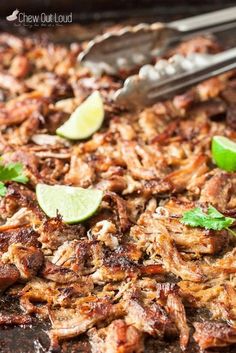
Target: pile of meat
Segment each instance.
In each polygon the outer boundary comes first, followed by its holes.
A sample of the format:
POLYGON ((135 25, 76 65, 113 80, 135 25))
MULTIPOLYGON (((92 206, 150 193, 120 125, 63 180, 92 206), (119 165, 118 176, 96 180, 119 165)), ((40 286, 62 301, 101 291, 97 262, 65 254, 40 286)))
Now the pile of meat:
MULTIPOLYGON (((184 94, 134 113, 112 103, 112 93, 122 85, 122 79, 106 76, 94 78, 87 69, 80 67, 76 59, 83 46, 76 44, 66 47, 30 38, 22 38, 2 33, 0 37, 0 148, 3 163, 21 162, 29 179, 26 185, 9 182, 6 196, 1 198, 0 253, 0 283, 1 295, 13 296, 19 300, 21 311, 18 315, 0 314, 0 325, 22 325, 33 324, 32 318, 36 317, 50 322, 49 334, 52 352, 58 350, 65 340, 86 335, 89 349, 93 353, 135 353, 148 352, 148 341, 164 345, 175 341, 176 352, 189 351, 190 347, 195 347, 196 351, 233 345, 236 341, 236 240, 227 230, 217 231, 188 227, 179 222, 184 212, 197 206, 212 205, 227 216, 236 217, 236 174, 220 170, 213 163, 209 146, 214 135, 223 135, 236 140, 236 74, 232 72, 202 83, 184 94), (59 184, 104 189, 103 201, 97 213, 87 221, 76 225, 64 225, 60 217, 48 219, 38 206, 34 187, 38 183, 59 184), (56 128, 66 121, 75 108, 94 90, 99 90, 103 98, 106 114, 103 127, 88 140, 72 143, 55 135, 56 128)), ((201 37, 191 40, 179 46, 175 51, 185 54, 195 51, 216 52, 220 49, 213 39, 201 37)))

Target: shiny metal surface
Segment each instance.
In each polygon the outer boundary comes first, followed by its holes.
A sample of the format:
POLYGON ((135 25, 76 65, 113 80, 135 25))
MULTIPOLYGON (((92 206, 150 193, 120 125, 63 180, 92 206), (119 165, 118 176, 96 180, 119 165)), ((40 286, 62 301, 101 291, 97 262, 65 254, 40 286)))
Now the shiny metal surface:
POLYGON ((194 53, 186 57, 180 55, 176 55, 167 60, 159 60, 155 66, 150 65, 146 65, 142 67, 137 75, 133 75, 126 79, 122 88, 115 93, 114 100, 119 104, 130 108, 134 108, 152 105, 159 100, 168 98, 202 81, 236 68, 236 48, 233 48, 214 55, 194 53))
POLYGON ((116 32, 108 33, 98 36, 88 44, 87 48, 79 56, 78 60, 84 65, 90 68, 94 74, 99 75, 103 72, 114 75, 122 71, 128 71, 136 68, 151 62, 152 58, 164 53, 166 50, 180 42, 181 40, 194 34, 219 32, 228 29, 236 27, 236 6, 230 8, 184 19, 166 24, 162 23, 145 24, 141 24, 134 26, 128 26, 116 32))

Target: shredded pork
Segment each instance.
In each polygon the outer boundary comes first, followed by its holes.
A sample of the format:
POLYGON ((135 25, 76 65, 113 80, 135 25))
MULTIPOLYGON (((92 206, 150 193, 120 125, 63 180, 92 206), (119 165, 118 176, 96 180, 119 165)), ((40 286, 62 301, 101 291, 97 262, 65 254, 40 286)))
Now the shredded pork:
MULTIPOLYGON (((134 113, 126 111, 111 101, 111 93, 120 87, 122 80, 105 75, 97 79, 76 64, 79 50, 34 39, 18 37, 5 33, 0 35, 0 139, 1 157, 4 163, 21 162, 30 181, 24 186, 15 182, 7 182, 7 195, 1 199, 0 252, 0 292, 19 299, 21 314, 0 313, 0 325, 34 325, 34 317, 49 322, 48 334, 52 350, 59 350, 65 340, 87 338, 92 353, 146 353, 149 339, 162 347, 174 341, 178 352, 185 351, 193 344, 196 350, 229 346, 236 343, 236 239, 226 230, 216 231, 186 226, 179 221, 184 212, 198 206, 206 207, 210 204, 227 216, 236 217, 236 175, 218 169, 213 162, 210 150, 211 138, 215 135, 222 135, 236 140, 235 123, 236 74, 232 72, 202 83, 182 95, 134 113), (38 182, 53 185, 58 184, 103 189, 104 196, 98 212, 82 224, 65 225, 60 216, 50 219, 41 211, 35 196, 35 187, 38 182), (87 140, 70 142, 55 135, 56 128, 66 121, 75 108, 94 90, 99 90, 103 98, 105 110, 105 120, 102 128, 87 140), (201 315, 192 315, 200 311, 201 315)), ((181 44, 174 52, 185 54, 195 52, 213 53, 220 49, 213 39, 200 37, 181 44)))

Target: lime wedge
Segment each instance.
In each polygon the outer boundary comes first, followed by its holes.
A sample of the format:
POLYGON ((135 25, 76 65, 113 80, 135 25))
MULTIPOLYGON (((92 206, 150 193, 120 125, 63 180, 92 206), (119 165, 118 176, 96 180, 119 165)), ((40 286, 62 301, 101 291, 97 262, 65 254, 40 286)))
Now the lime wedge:
POLYGON ((236 171, 236 143, 229 139, 223 136, 214 136, 212 140, 212 153, 213 159, 216 165, 221 169, 228 171, 236 171))
POLYGON ((56 185, 52 186, 44 184, 37 184, 36 189, 36 194, 38 202, 40 206, 47 216, 52 217, 56 217, 57 213, 61 215, 64 222, 69 223, 76 223, 84 220, 88 218, 94 214, 98 208, 101 202, 103 194, 102 191, 94 189, 85 189, 78 187, 65 186, 61 185, 56 185))
POLYGON ((57 134, 63 137, 74 140, 80 139, 84 139, 89 137, 101 127, 104 117, 104 109, 102 99, 99 92, 96 91, 90 95, 71 115, 69 119, 61 126, 56 130, 57 134))

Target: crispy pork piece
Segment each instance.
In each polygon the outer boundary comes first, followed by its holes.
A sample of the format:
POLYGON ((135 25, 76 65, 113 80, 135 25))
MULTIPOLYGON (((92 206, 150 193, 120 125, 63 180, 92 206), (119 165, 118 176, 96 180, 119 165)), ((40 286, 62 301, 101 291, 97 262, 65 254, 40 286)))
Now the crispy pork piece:
POLYGON ((150 146, 141 146, 137 143, 133 141, 123 141, 121 147, 122 155, 127 167, 134 179, 143 180, 151 180, 156 179, 162 176, 161 170, 165 167, 163 158, 160 152, 157 148, 150 148, 150 146))
POLYGON ((226 230, 220 231, 215 231, 217 232, 196 228, 192 230, 187 227, 179 224, 181 223, 174 220, 169 221, 171 222, 163 222, 164 224, 167 223, 166 227, 169 231, 177 246, 179 250, 186 252, 198 254, 216 254, 223 250, 222 249, 226 247, 228 243, 228 234, 226 230))
POLYGON ((1 263, 0 268, 0 290, 1 292, 16 282, 20 279, 20 274, 18 270, 15 265, 11 264, 5 264, 1 263))
POLYGON ((236 328, 232 327, 225 323, 221 323, 212 321, 207 321, 203 323, 198 322, 194 323, 195 330, 196 330, 193 337, 200 347, 201 349, 205 349, 217 347, 224 347, 236 343, 236 328))
POLYGON ((8 261, 16 266, 20 273, 21 279, 28 280, 37 275, 38 270, 39 271, 43 264, 44 259, 43 254, 41 250, 33 246, 27 247, 19 243, 15 243, 10 245, 7 251, 2 258, 5 262, 9 262, 8 261))
POLYGON ((131 242, 124 242, 126 243, 121 243, 119 247, 115 249, 115 253, 119 255, 120 257, 125 256, 132 261, 137 262, 141 259, 143 254, 142 253, 139 248, 135 243, 131 242))
POLYGON ((175 326, 173 322, 166 312, 163 307, 162 307, 156 303, 151 303, 147 305, 142 304, 139 300, 135 298, 130 299, 125 301, 124 305, 127 312, 126 318, 126 322, 131 325, 132 325, 142 332, 148 333, 149 335, 163 337, 164 334, 171 335, 176 335, 176 330, 175 326))
POLYGON ((118 306, 113 306, 109 300, 105 299, 100 299, 90 296, 92 297, 85 297, 79 300, 78 301, 77 305, 71 308, 61 308, 58 310, 50 310, 50 319, 52 324, 52 328, 50 331, 50 335, 52 343, 52 346, 56 344, 57 340, 66 339, 74 337, 79 335, 85 332, 92 327, 100 322, 110 320, 116 317, 116 315, 120 315, 120 311, 115 309, 118 306))
POLYGON ((235 298, 236 292, 231 282, 226 280, 222 282, 222 278, 218 278, 218 279, 204 283, 193 283, 184 281, 179 283, 181 290, 183 296, 194 306, 200 308, 205 308, 209 309, 215 319, 223 319, 233 323, 236 319, 235 303, 236 304, 235 298))
POLYGON ((9 90, 15 97, 15 95, 24 93, 26 90, 26 88, 23 82, 20 82, 16 77, 9 73, 0 72, 0 87, 4 89, 5 90, 9 90))
POLYGON ((112 119, 110 126, 112 132, 117 133, 119 133, 120 137, 123 141, 130 141, 134 140, 137 136, 135 129, 135 126, 133 126, 129 123, 132 121, 134 121, 135 117, 131 114, 124 116, 124 118, 120 117, 119 119, 116 118, 112 119))
POLYGON ((91 163, 84 161, 81 157, 73 155, 71 157, 70 169, 68 173, 66 174, 65 179, 66 182, 74 186, 87 187, 91 185, 95 179, 95 172, 93 167, 91 163))
POLYGON ((105 220, 104 220, 95 224, 95 225, 91 230, 92 235, 98 240, 103 242, 106 246, 114 250, 115 249, 119 246, 119 241, 117 235, 117 230, 115 224, 109 221, 105 220))
POLYGON ((147 198, 143 195, 132 195, 134 196, 130 196, 128 200, 126 201, 127 209, 128 214, 130 219, 133 224, 135 224, 138 219, 140 215, 145 209, 146 204, 147 202, 147 198))
POLYGON ((180 218, 182 217, 184 212, 188 211, 197 206, 192 202, 184 200, 183 201, 174 199, 171 199, 163 205, 157 208, 155 214, 152 216, 162 225, 166 227, 174 241, 179 250, 186 252, 189 252, 197 254, 214 254, 220 252, 228 243, 228 235, 226 230, 218 231, 209 230, 202 228, 193 228, 185 225, 180 222, 180 218))
POLYGON ((44 266, 40 273, 40 275, 44 278, 55 282, 58 283, 64 284, 78 281, 79 277, 76 273, 69 269, 65 267, 58 266, 48 261, 47 261, 44 266))
MULTIPOLYGON (((168 124, 168 128, 169 127, 168 120, 166 118, 166 116, 162 114, 156 114, 155 110, 148 108, 150 109, 145 109, 140 115, 139 120, 138 122, 143 132, 143 138, 149 142, 156 141, 156 137, 161 135, 165 133, 165 125, 164 123, 168 124), (166 119, 167 121, 162 121, 166 119)), ((170 134, 168 135, 172 135, 169 129, 170 134)))
POLYGON ((29 72, 30 68, 30 64, 28 59, 26 56, 22 55, 16 55, 13 60, 10 67, 9 72, 16 78, 25 78, 29 72))
POLYGON ((69 168, 68 159, 69 161, 68 154, 53 153, 43 156, 44 152, 37 152, 37 156, 40 157, 41 161, 40 166, 41 167, 40 176, 42 180, 43 183, 49 184, 53 183, 57 184, 63 181, 65 176, 68 171, 69 168))
POLYGON ((36 247, 40 247, 40 243, 37 239, 39 235, 34 229, 29 226, 22 225, 24 226, 5 226, 5 230, 2 225, 2 229, 3 228, 0 232, 0 251, 2 254, 8 251, 9 247, 9 246, 19 243, 17 244, 21 244, 24 246, 29 247, 31 246, 36 247))
POLYGON ((105 191, 109 191, 119 193, 125 194, 126 193, 132 192, 132 190, 127 190, 129 187, 129 179, 126 174, 125 176, 124 170, 122 167, 118 166, 114 167, 111 167, 105 172, 101 174, 102 180, 99 181, 96 187, 105 191))
POLYGON ((114 320, 108 327, 98 330, 94 328, 89 331, 89 336, 90 342, 92 349, 92 353, 140 353, 144 352, 143 339, 142 334, 134 326, 126 324, 124 320, 118 319, 120 320, 114 320))
MULTIPOLYGON (((144 288, 148 288, 151 284, 151 288, 148 289, 150 293, 155 287, 155 295, 154 297, 157 301, 160 304, 164 307, 170 318, 175 325, 179 333, 180 337, 180 346, 183 351, 186 350, 189 340, 190 330, 187 323, 187 318, 184 305, 183 304, 178 285, 171 283, 165 282, 167 283, 161 283, 155 284, 146 282, 144 288)), ((142 283, 142 279, 140 282, 142 283)))
POLYGON ((34 114, 32 114, 32 116, 24 121, 22 124, 13 136, 11 136, 11 145, 23 145, 28 143, 32 136, 38 129, 40 124, 40 119, 41 121, 40 114, 39 116, 37 112, 34 114))
POLYGON ((120 176, 114 176, 109 179, 104 180, 100 181, 97 185, 97 188, 102 190, 105 191, 117 192, 118 193, 125 191, 125 190, 127 187, 127 183, 124 177, 120 176))
POLYGON ((26 86, 32 90, 36 90, 46 97, 52 97, 56 96, 58 98, 64 98, 70 95, 71 93, 71 88, 68 82, 65 80, 60 76, 54 73, 50 72, 41 72, 33 75, 29 78, 26 81, 26 86))
POLYGON ((236 250, 234 247, 234 249, 230 251, 225 253, 223 257, 217 259, 212 261, 209 263, 203 263, 202 266, 201 266, 204 272, 208 277, 213 279, 219 277, 229 278, 232 273, 233 276, 236 272, 236 250))
POLYGON ((171 272, 183 279, 189 280, 195 282, 199 282, 204 280, 204 276, 199 266, 193 262, 187 261, 184 260, 181 255, 178 251, 172 239, 170 234, 165 226, 161 224, 158 220, 153 217, 153 213, 148 210, 143 213, 139 219, 136 226, 131 228, 131 235, 140 247, 146 251, 152 258, 156 258, 156 260, 159 255, 166 270, 171 272))
POLYGON ((54 304, 58 304, 58 300, 60 293, 55 282, 46 280, 39 278, 35 277, 25 285, 25 287, 21 290, 19 294, 20 298, 20 304, 22 309, 28 314, 35 314, 39 316, 39 317, 48 318, 48 307, 54 304), (41 306, 35 305, 37 304, 41 304, 41 306))
POLYGON ((53 251, 57 249, 61 245, 70 240, 79 239, 85 235, 85 230, 83 226, 79 224, 77 225, 70 226, 63 223, 60 217, 49 219, 44 221, 39 229, 40 236, 39 240, 42 244, 43 248, 52 250, 53 251))
POLYGON ((197 155, 199 156, 192 156, 183 162, 180 168, 167 175, 165 178, 165 180, 170 182, 174 187, 175 191, 181 191, 187 188, 189 189, 191 186, 197 184, 198 180, 205 174, 206 174, 209 170, 207 166, 207 160, 208 160, 207 156, 201 155, 197 155))
POLYGON ((141 193, 142 191, 143 196, 147 199, 155 195, 160 197, 164 197, 162 196, 165 195, 169 194, 174 191, 174 188, 171 182, 167 181, 163 179, 156 179, 154 180, 144 181, 142 182, 140 187, 139 188, 139 193, 141 193))
MULTIPOLYGON (((13 101, 10 105, 10 101, 7 107, 0 109, 0 126, 9 126, 17 124, 20 124, 37 112, 42 115, 46 115, 48 108, 48 101, 44 98, 40 96, 33 96, 28 95, 24 99, 13 101)), ((14 87, 14 83, 10 84, 14 87)))
POLYGON ((123 280, 127 278, 134 278, 138 276, 140 272, 139 265, 133 261, 128 258, 127 256, 121 255, 118 253, 112 253, 106 252, 104 256, 103 262, 101 266, 91 276, 91 277, 95 283, 102 283, 106 282, 119 281, 123 280))
POLYGON ((197 86, 197 91, 199 95, 201 100, 205 101, 205 100, 214 98, 218 96, 224 89, 225 87, 225 83, 218 77, 213 77, 215 78, 208 79, 208 80, 201 83, 197 86))
POLYGON ((234 213, 236 208, 236 173, 229 173, 222 171, 218 169, 214 169, 209 179, 202 188, 200 198, 200 202, 207 202, 214 206, 220 211, 224 213, 225 212, 229 213, 230 212, 234 213))
POLYGON ((1 200, 0 208, 1 210, 1 217, 5 220, 10 217, 11 217, 18 211, 24 207, 28 208, 28 209, 32 210, 34 217, 35 215, 35 220, 33 216, 32 219, 32 224, 38 218, 40 218, 40 214, 41 214, 35 202, 36 198, 35 193, 33 192, 25 186, 14 183, 12 183, 8 188, 6 196, 1 200))
POLYGON ((189 339, 190 330, 187 323, 187 320, 184 306, 179 296, 174 293, 170 293, 167 298, 167 304, 166 304, 170 314, 174 321, 180 333, 180 346, 183 351, 187 348, 188 343, 189 339))
POLYGON ((117 193, 111 192, 107 192, 104 197, 104 200, 106 200, 111 203, 112 206, 115 205, 116 215, 117 219, 118 217, 119 228, 121 232, 125 232, 129 227, 130 226, 130 222, 128 216, 126 201, 121 197, 116 194, 117 193))
POLYGON ((79 267, 82 271, 89 271, 89 273, 92 269, 94 270, 101 266, 104 254, 104 250, 102 246, 99 242, 95 241, 80 241, 77 246, 76 249, 76 260, 79 267))

